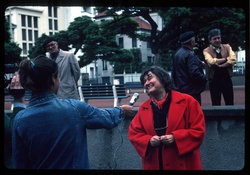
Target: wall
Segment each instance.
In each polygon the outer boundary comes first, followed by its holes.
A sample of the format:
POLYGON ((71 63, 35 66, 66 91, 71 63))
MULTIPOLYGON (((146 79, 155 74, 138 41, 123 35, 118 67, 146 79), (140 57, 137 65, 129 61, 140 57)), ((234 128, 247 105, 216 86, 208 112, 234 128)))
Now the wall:
MULTIPOLYGON (((242 105, 236 106, 203 106, 202 108, 204 112, 206 124, 206 132, 204 140, 201 146, 201 153, 203 166, 203 170, 214 171, 238 171, 243 169, 245 164, 245 111, 245 106, 242 105)), ((89 158, 91 169, 100 170, 142 170, 141 159, 127 137, 129 125, 133 117, 126 119, 114 129, 110 130, 101 129, 97 130, 87 130, 87 135, 89 158)), ((134 107, 133 116, 138 112, 138 107, 134 107)), ((7 111, 8 114, 11 111, 7 111)))
MULTIPOLYGON (((244 168, 245 158, 245 106, 219 106, 217 107, 207 106, 203 108, 206 121, 206 133, 204 141, 201 147, 201 151, 203 166, 203 170, 240 170, 244 168)), ((130 142, 127 137, 128 127, 131 121, 131 117, 130 119, 126 119, 117 127, 111 130, 106 130, 102 129, 96 130, 87 130, 88 141, 89 157, 91 168, 101 170, 101 169, 110 170, 142 170, 141 159, 130 142)), ((134 115, 138 109, 139 108, 135 108, 134 115)))

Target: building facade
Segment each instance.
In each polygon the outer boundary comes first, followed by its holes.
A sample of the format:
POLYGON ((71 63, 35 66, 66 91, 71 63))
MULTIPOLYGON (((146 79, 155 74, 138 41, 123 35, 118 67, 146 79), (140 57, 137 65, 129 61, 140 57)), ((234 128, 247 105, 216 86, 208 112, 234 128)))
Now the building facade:
MULTIPOLYGON (((76 6, 72 7, 38 6, 11 6, 6 8, 5 12, 5 16, 11 25, 11 34, 14 42, 18 43, 22 50, 21 57, 27 57, 29 49, 33 47, 35 42, 42 34, 51 35, 62 30, 66 30, 72 21, 74 21, 74 18, 81 16, 87 16, 95 22, 100 23, 105 20, 109 20, 113 18, 104 14, 106 13, 101 13, 97 14, 94 7, 84 7, 76 6)), ((99 59, 98 60, 82 68, 81 69, 83 79, 94 80, 93 82, 100 83, 105 83, 109 82, 112 83, 114 78, 113 70, 113 66, 108 63, 110 62, 99 59)), ((141 41, 135 38, 130 38, 125 35, 117 35, 116 38, 117 44, 122 48, 127 49, 136 48, 140 48, 142 56, 142 62, 148 61, 149 62, 154 62, 154 56, 151 52, 148 42, 141 41)), ((133 19, 138 22, 139 25, 138 32, 143 33, 150 35, 151 26, 142 18, 138 17, 133 19)), ((157 13, 152 13, 152 18, 158 23, 160 31, 162 27, 162 20, 157 13)), ((81 53, 77 53, 76 55, 77 59, 81 53)), ((72 52, 75 50, 71 50, 72 52)))

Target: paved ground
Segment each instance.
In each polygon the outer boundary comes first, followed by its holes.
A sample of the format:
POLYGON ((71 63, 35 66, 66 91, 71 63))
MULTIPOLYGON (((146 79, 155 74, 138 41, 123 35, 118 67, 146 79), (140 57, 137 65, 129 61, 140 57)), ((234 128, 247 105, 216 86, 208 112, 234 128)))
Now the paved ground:
MULTIPOLYGON (((245 105, 245 99, 246 101, 245 94, 245 86, 234 86, 234 104, 237 105, 245 105)), ((129 93, 130 97, 130 98, 122 100, 122 104, 128 104, 130 100, 130 99, 135 92, 139 93, 140 95, 139 99, 137 101, 134 106, 137 107, 146 100, 148 99, 148 95, 143 92, 143 89, 134 89, 129 93)), ((113 100, 111 99, 99 99, 95 100, 89 100, 89 104, 93 105, 94 106, 104 108, 109 107, 113 107, 113 100)), ((211 105, 211 101, 210 94, 208 90, 205 90, 202 94, 202 106, 209 106, 211 105)), ((10 109, 11 103, 9 102, 5 102, 5 109, 10 109)), ((224 100, 222 97, 222 105, 225 105, 224 100)))
MULTIPOLYGON (((245 86, 234 86, 234 104, 237 105, 245 105, 245 86)), ((143 92, 143 89, 133 89, 129 94, 131 98, 133 94, 134 93, 136 92, 140 94, 139 98, 135 104, 134 106, 137 107, 147 99, 148 99, 148 95, 143 92)), ((113 101, 111 100, 89 100, 89 104, 99 107, 112 107, 113 103, 113 101)), ((202 106, 207 106, 211 105, 211 101, 210 94, 209 90, 205 90, 202 94, 202 106)), ((128 104, 130 100, 130 98, 126 99, 124 99, 122 100, 122 104, 128 104)), ((224 100, 222 97, 222 105, 225 105, 224 100)))

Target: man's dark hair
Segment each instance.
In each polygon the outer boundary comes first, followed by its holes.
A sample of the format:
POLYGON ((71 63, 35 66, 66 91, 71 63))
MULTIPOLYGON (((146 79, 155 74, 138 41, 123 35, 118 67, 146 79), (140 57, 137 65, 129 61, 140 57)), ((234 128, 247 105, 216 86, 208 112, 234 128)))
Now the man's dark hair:
POLYGON ((144 77, 150 72, 151 72, 156 75, 156 76, 159 80, 160 82, 164 87, 166 91, 167 92, 171 91, 173 88, 173 82, 168 72, 166 71, 162 68, 158 66, 152 66, 150 67, 145 69, 142 73, 140 77, 141 84, 144 85, 144 77))
POLYGON ((210 30, 208 34, 208 40, 210 41, 213 36, 221 35, 221 33, 220 29, 215 28, 215 29, 210 30))

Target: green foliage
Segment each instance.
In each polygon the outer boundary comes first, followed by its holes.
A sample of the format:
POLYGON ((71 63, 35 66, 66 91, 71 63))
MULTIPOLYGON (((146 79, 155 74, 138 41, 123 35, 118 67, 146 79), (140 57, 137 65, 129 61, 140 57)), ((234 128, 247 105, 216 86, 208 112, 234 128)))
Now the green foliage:
POLYGON ((46 34, 42 34, 41 37, 38 38, 34 45, 29 51, 28 57, 31 58, 31 59, 36 57, 40 55, 45 55, 46 51, 46 50, 43 45, 44 43, 44 42, 48 36, 46 34))
POLYGON ((10 24, 6 21, 6 17, 5 19, 5 26, 4 24, 5 29, 4 33, 5 37, 4 44, 4 60, 5 64, 9 64, 18 63, 22 60, 21 59, 20 55, 22 50, 17 43, 11 41, 11 36, 9 30, 10 29, 9 26, 10 24))
POLYGON ((67 45, 69 45, 69 41, 68 32, 63 30, 56 33, 53 36, 49 36, 43 33, 37 40, 34 45, 29 51, 29 53, 28 57, 30 58, 34 58, 39 55, 45 55, 47 51, 44 45, 45 40, 49 37, 54 37, 57 42, 58 42, 59 48, 63 49, 61 50, 69 51, 71 48, 67 45))
POLYGON ((117 34, 126 35, 132 38, 137 36, 136 31, 137 31, 138 23, 132 19, 128 18, 117 17, 113 20, 109 20, 105 21, 100 24, 101 28, 103 29, 101 33, 103 35, 101 36, 110 37, 108 36, 115 37, 117 34))
POLYGON ((5 17, 5 27, 4 36, 4 40, 7 44, 8 43, 11 41, 11 36, 9 30, 10 30, 10 26, 9 21, 8 23, 5 17))
MULTIPOLYGON (((123 10, 121 16, 131 17, 136 16, 140 16, 150 24, 152 28, 151 35, 149 38, 151 49, 153 54, 160 56, 159 62, 154 64, 159 64, 166 68, 170 67, 172 56, 176 50, 180 47, 180 43, 178 42, 178 38, 180 34, 186 31, 193 30, 196 34, 197 48, 196 52, 200 59, 204 59, 202 53, 203 49, 209 45, 209 43, 207 40, 207 35, 209 31, 213 28, 220 28, 222 32, 222 43, 229 43, 232 47, 235 52, 240 48, 245 49, 245 33, 246 35, 245 26, 246 28, 245 13, 246 13, 243 8, 221 7, 143 7, 127 7, 119 8, 115 7, 110 9, 114 14, 116 10, 123 10), (162 30, 158 31, 157 25, 152 19, 149 15, 150 11, 156 12, 162 17, 164 22, 164 26, 162 30)), ((141 37, 142 39, 146 39, 145 37, 141 37)))
MULTIPOLYGON (((141 50, 136 48, 137 49, 133 49, 127 50, 131 58, 129 59, 131 60, 123 61, 117 62, 113 62, 114 66, 114 73, 118 74, 122 74, 124 70, 127 73, 131 73, 140 72, 142 71, 144 64, 140 61, 142 60, 141 55, 141 50)), ((116 60, 120 58, 115 58, 116 60)))
POLYGON ((112 58, 113 58, 112 60, 116 62, 125 63, 131 63, 131 62, 134 57, 134 56, 130 50, 122 49, 117 53, 119 54, 115 54, 112 58))
POLYGON ((175 52, 170 51, 168 52, 163 53, 161 62, 160 63, 160 64, 165 70, 170 71, 171 69, 172 60, 174 56, 174 54, 175 52))
MULTIPOLYGON (((135 37, 143 41, 149 41, 152 53, 160 57, 159 62, 153 64, 159 64, 166 69, 169 69, 173 55, 180 46, 178 39, 179 35, 184 32, 192 29, 196 34, 197 49, 195 51, 198 56, 203 59, 202 50, 208 46, 207 35, 209 30, 216 27, 221 29, 222 33, 222 42, 230 44, 235 52, 240 47, 245 50, 246 18, 244 9, 240 8, 225 7, 221 8, 217 7, 97 7, 96 9, 100 12, 107 10, 106 16, 113 17, 113 20, 107 20, 99 24, 95 23, 86 17, 79 17, 75 18, 66 31, 60 31, 54 35, 58 40, 59 45, 64 51, 75 47, 75 55, 80 49, 83 54, 79 56, 79 60, 80 67, 84 67, 95 60, 100 59, 111 61, 114 66, 115 73, 132 72, 139 72, 145 67, 152 63, 141 63, 141 56, 140 51, 132 50, 128 51, 118 47, 115 38, 117 34, 126 35, 131 38, 135 37), (131 17, 140 16, 150 24, 152 28, 151 33, 149 37, 143 33, 137 33, 138 25, 131 17), (162 17, 164 22, 162 30, 159 30, 157 25, 149 14, 154 11, 162 17)), ((29 52, 31 56, 45 52, 41 46, 42 39, 35 44, 35 48, 29 52)))
POLYGON ((170 50, 176 50, 179 46, 179 44, 173 44, 178 42, 178 36, 182 33, 189 30, 193 30, 196 34, 197 44, 197 52, 201 53, 203 49, 209 45, 209 43, 207 40, 207 35, 209 31, 213 28, 220 28, 222 32, 223 43, 229 43, 232 47, 234 51, 238 51, 238 46, 241 46, 241 48, 244 48, 245 36, 245 19, 244 10, 240 8, 233 8, 225 7, 221 8, 211 7, 202 8, 194 7, 172 7, 167 10, 163 9, 158 13, 163 17, 166 26, 158 35, 161 39, 159 47, 164 48, 165 51, 170 50), (237 35, 237 38, 233 37, 237 35))
POLYGON ((22 50, 18 45, 17 43, 11 42, 7 43, 7 41, 4 45, 4 60, 5 64, 9 64, 18 63, 22 60, 21 59, 20 55, 22 50))
POLYGON ((142 71, 142 67, 141 65, 142 59, 141 50, 136 48, 132 49, 131 50, 131 51, 134 56, 134 58, 131 63, 131 72, 129 73, 140 72, 142 71))
POLYGON ((71 42, 70 41, 70 36, 68 35, 68 31, 61 30, 63 31, 60 31, 54 34, 54 37, 58 43, 59 48, 63 49, 62 50, 68 51, 72 48, 70 47, 69 46, 71 42))
POLYGON ((89 36, 89 41, 93 36, 93 38, 97 36, 98 38, 99 34, 99 28, 98 24, 94 23, 93 21, 86 17, 76 17, 73 22, 71 22, 69 27, 68 28, 68 38, 69 38, 68 42, 72 44, 72 47, 76 49, 76 53, 79 49, 81 49, 83 45, 88 44, 86 41, 89 36))

